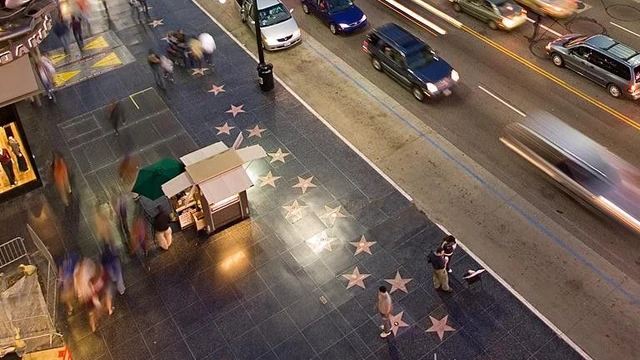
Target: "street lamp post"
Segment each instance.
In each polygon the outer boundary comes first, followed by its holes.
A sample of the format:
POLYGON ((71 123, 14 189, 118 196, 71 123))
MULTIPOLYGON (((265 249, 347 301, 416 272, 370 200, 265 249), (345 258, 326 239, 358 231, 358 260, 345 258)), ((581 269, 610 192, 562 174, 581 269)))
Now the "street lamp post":
POLYGON ((258 0, 253 0, 253 6, 254 12, 253 16, 256 36, 258 57, 259 63, 257 68, 260 86, 261 90, 266 92, 271 90, 274 88, 273 71, 273 65, 270 63, 265 63, 264 54, 264 49, 263 45, 259 20, 258 0))

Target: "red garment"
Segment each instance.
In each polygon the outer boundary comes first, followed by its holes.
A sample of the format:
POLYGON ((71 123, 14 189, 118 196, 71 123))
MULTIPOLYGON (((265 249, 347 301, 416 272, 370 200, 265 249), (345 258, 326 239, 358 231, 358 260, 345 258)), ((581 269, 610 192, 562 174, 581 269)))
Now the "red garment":
POLYGON ((2 164, 6 164, 12 160, 12 159, 7 149, 1 148, 2 152, 0 154, 0 163, 2 164))

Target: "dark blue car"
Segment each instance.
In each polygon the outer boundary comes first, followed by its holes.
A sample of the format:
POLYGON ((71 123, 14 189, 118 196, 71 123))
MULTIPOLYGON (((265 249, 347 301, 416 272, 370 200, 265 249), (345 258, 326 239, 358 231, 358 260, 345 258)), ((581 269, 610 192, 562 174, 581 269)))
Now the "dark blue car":
POLYGON ((303 11, 307 14, 313 14, 329 26, 330 31, 334 34, 343 33, 351 33, 366 26, 367 22, 367 18, 360 8, 354 5, 351 0, 301 0, 303 11))

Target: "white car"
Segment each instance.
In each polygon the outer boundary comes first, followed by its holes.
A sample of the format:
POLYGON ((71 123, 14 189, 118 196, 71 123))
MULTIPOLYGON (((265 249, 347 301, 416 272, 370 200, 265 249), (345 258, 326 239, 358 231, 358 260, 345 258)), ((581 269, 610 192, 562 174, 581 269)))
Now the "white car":
MULTIPOLYGON (((287 48, 293 46, 301 41, 301 32, 295 20, 291 15, 292 10, 288 10, 284 4, 278 0, 257 0, 260 28, 262 35, 262 42, 264 49, 273 51, 287 48)), ((254 0, 237 0, 236 2, 240 15, 242 21, 248 24, 251 30, 255 32, 254 7, 253 9, 254 0)))

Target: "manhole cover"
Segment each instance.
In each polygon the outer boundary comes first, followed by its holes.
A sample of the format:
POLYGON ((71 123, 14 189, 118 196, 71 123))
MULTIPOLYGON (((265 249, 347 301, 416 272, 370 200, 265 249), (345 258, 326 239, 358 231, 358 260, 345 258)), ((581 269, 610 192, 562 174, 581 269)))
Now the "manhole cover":
POLYGON ((606 8, 606 12, 612 17, 617 20, 622 21, 640 21, 640 9, 636 7, 624 4, 616 4, 610 6, 606 8))

